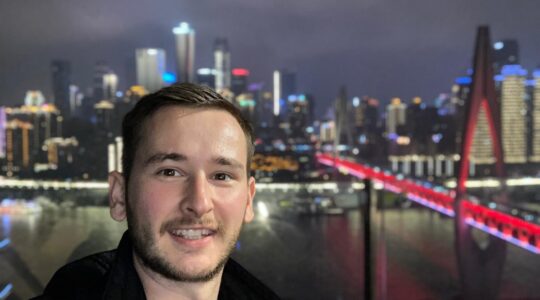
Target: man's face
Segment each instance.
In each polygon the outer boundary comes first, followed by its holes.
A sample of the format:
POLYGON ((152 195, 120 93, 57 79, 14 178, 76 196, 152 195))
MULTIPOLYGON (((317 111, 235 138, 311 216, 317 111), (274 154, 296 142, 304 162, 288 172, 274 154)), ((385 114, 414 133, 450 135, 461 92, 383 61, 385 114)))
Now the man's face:
POLYGON ((252 201, 255 191, 254 179, 246 175, 247 153, 247 142, 243 131, 233 116, 224 110, 189 108, 174 105, 157 110, 144 124, 134 161, 126 196, 128 225, 134 243, 136 257, 148 268, 170 279, 184 281, 205 281, 220 273, 225 262, 235 245, 243 223, 253 219, 252 201))

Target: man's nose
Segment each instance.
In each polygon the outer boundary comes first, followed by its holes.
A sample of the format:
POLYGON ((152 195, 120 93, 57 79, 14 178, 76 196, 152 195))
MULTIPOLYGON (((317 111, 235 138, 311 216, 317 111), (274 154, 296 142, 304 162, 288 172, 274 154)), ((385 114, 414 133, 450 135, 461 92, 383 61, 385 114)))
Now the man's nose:
POLYGON ((193 176, 189 181, 189 185, 187 193, 184 198, 182 202, 182 210, 186 213, 193 215, 196 217, 201 217, 212 210, 213 208, 211 187, 205 175, 206 174, 197 174, 197 176, 193 176))

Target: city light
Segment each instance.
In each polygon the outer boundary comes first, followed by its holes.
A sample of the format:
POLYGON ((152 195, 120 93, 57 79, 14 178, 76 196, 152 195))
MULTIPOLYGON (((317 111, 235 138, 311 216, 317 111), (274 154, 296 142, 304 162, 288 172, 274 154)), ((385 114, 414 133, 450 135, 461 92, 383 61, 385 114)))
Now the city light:
POLYGON ((158 50, 157 49, 149 48, 151 49, 147 49, 147 54, 150 55, 156 55, 158 54, 158 50))
MULTIPOLYGON (((414 182, 405 178, 399 179, 395 176, 361 164, 341 159, 335 159, 328 155, 318 154, 317 158, 320 163, 340 169, 346 169, 348 173, 361 179, 368 178, 372 180, 376 186, 375 188, 382 188, 394 193, 406 193, 407 198, 424 206, 442 213, 451 217, 456 216, 453 210, 454 202, 454 194, 431 186, 421 182, 414 182)), ((487 207, 475 204, 469 200, 463 200, 464 212, 470 218, 474 217, 475 222, 468 221, 467 223, 472 224, 480 220, 492 224, 489 228, 481 226, 474 226, 487 233, 496 236, 521 247, 534 253, 540 254, 540 241, 536 241, 535 244, 531 244, 533 239, 528 237, 536 237, 540 236, 540 225, 534 224, 521 219, 487 207), (508 232, 512 232, 518 235, 518 239, 508 236, 508 232)))
POLYGON ((165 83, 171 84, 176 82, 177 80, 176 75, 173 73, 169 72, 165 72, 164 74, 163 72, 162 78, 165 83))
POLYGON ((240 68, 239 68, 232 69, 232 75, 237 76, 248 76, 250 74, 249 70, 240 68))
POLYGON ((179 26, 173 28, 173 33, 176 34, 187 34, 191 32, 192 30, 189 25, 189 24, 185 22, 181 22, 179 26))

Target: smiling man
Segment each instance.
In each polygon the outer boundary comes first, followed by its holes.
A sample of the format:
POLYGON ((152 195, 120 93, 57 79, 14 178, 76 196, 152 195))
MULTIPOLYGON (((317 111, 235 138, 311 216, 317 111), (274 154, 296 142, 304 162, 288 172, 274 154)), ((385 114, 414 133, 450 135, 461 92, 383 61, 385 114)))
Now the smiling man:
POLYGON ((236 107, 207 87, 184 83, 171 86, 144 97, 124 119, 122 129, 124 142, 123 173, 113 172, 109 175, 109 200, 111 217, 118 222, 127 219, 128 229, 116 250, 95 254, 64 266, 53 277, 45 289, 43 299, 279 299, 274 293, 229 257, 237 241, 243 224, 253 220, 253 198, 255 194, 255 179, 249 176, 249 168, 253 150, 253 136, 251 127, 236 107))

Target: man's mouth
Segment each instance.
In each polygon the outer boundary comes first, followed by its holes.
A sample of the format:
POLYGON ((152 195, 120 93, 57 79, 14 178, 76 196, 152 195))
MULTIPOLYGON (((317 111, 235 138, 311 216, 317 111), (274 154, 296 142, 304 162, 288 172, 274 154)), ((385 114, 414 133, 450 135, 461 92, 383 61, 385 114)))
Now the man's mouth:
POLYGON ((175 230, 169 231, 175 236, 182 237, 180 238, 191 240, 196 240, 204 238, 212 235, 216 232, 214 230, 206 229, 177 229, 175 230))

